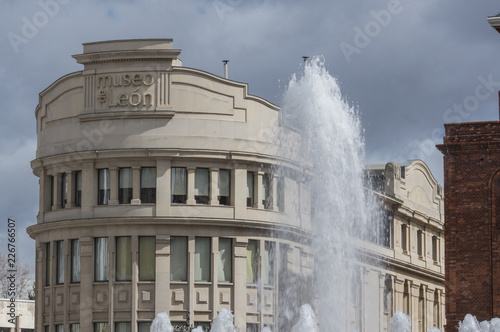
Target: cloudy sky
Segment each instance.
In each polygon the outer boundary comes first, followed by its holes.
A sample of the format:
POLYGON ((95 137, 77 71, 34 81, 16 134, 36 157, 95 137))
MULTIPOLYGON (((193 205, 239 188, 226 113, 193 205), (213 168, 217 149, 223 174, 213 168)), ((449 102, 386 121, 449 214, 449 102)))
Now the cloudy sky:
POLYGON ((367 161, 371 163, 399 162, 418 158, 427 162, 438 182, 443 183, 442 157, 433 145, 442 141, 443 123, 486 120, 498 120, 498 101, 497 92, 500 88, 500 36, 485 20, 500 11, 498 1, 364 0, 325 0, 321 1, 275 0, 191 0, 176 1, 158 0, 42 0, 36 1, 0 0, 0 217, 0 251, 6 250, 7 217, 14 218, 18 225, 18 253, 27 263, 34 260, 34 243, 23 230, 35 222, 38 209, 38 179, 31 173, 30 162, 35 156, 36 143, 34 114, 39 92, 63 75, 83 69, 70 55, 82 53, 82 43, 113 39, 148 38, 174 38, 174 48, 182 49, 183 65, 222 75, 222 59, 230 59, 229 75, 231 79, 248 83, 250 92, 279 105, 285 88, 292 74, 300 70, 302 56, 322 55, 330 73, 338 78, 345 98, 360 111, 365 132, 367 161))

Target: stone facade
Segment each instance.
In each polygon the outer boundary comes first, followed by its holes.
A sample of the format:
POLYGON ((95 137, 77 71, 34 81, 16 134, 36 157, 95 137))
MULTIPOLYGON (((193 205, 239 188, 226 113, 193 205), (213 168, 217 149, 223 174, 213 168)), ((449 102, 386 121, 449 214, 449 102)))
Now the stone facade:
MULTIPOLYGON (((378 274, 382 300, 378 312, 382 314, 377 331, 390 331, 390 319, 396 310, 400 310, 409 315, 414 331, 425 332, 434 327, 442 329, 445 324, 444 251, 444 204, 443 189, 436 181, 427 166, 421 160, 413 160, 402 163, 390 162, 386 164, 368 165, 366 169, 372 187, 386 211, 386 215, 373 238, 361 247, 384 263, 378 266, 364 265, 366 279, 363 284, 367 292, 375 287, 377 282, 374 276, 378 274)), ((364 331, 371 331, 366 326, 376 326, 374 320, 363 322, 364 331)))
POLYGON ((30 332, 34 331, 35 311, 35 301, 29 300, 17 300, 13 303, 15 309, 11 310, 13 301, 12 303, 10 299, 0 299, 0 332, 30 332))
MULTIPOLYGON (((73 57, 85 68, 59 79, 42 92, 36 111, 38 142, 36 159, 32 161, 33 172, 40 178, 40 208, 36 224, 27 230, 36 241, 36 331, 149 331, 149 325, 158 313, 166 311, 178 328, 199 325, 207 326, 222 308, 232 310, 239 331, 258 331, 267 326, 274 331, 288 331, 295 322, 301 303, 315 303, 312 292, 314 261, 312 252, 311 197, 306 181, 314 173, 309 165, 288 149, 285 157, 276 143, 276 135, 281 134, 281 142, 300 142, 299 132, 282 125, 280 108, 260 98, 249 95, 247 85, 191 68, 182 67, 178 50, 172 49, 172 39, 111 41, 84 44, 84 53, 73 57)), ((377 190, 388 216, 370 241, 363 241, 360 249, 369 254, 359 266, 359 277, 352 287, 356 296, 346 314, 348 330, 372 331, 374 325, 381 331, 389 331, 389 320, 395 310, 404 308, 420 331, 444 324, 442 192, 425 164, 414 161, 404 164, 373 165, 366 171, 381 183, 377 190), (365 307, 366 299, 376 299, 374 307, 365 307), (376 257, 384 263, 374 265, 372 257, 376 257)))

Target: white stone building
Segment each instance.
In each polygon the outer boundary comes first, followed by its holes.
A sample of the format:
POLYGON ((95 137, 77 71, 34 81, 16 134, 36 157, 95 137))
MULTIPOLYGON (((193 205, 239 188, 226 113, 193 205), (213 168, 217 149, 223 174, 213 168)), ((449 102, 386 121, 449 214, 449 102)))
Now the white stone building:
POLYGON ((9 299, 0 299, 0 332, 29 332, 34 331, 35 313, 35 301, 31 300, 16 300, 13 302, 9 299))
MULTIPOLYGON (((249 95, 247 85, 195 69, 183 67, 170 39, 147 39, 86 43, 83 54, 73 56, 85 69, 60 78, 41 93, 36 111, 38 142, 36 159, 32 161, 33 172, 40 178, 40 209, 36 224, 27 230, 36 241, 36 331, 147 331, 156 314, 166 311, 177 326, 207 326, 222 308, 230 308, 240 331, 259 331, 268 325, 273 331, 288 331, 294 322, 279 309, 315 301, 310 294, 314 264, 309 244, 312 238, 309 191, 303 180, 312 174, 309 167, 298 167, 301 161, 295 156, 282 157, 274 139, 277 132, 282 132, 288 142, 300 141, 299 132, 282 127, 280 108, 260 98, 249 95), (276 172, 277 162, 286 172, 276 172), (294 296, 285 297, 292 286, 294 296)), ((384 168, 370 167, 371 173, 385 179, 381 196, 394 218, 388 218, 388 237, 380 244, 364 242, 364 248, 385 262, 384 268, 361 264, 360 294, 379 297, 380 307, 368 309, 356 304, 354 318, 347 324, 365 331, 376 322, 383 332, 393 311, 403 307, 420 326, 443 326, 442 195, 436 182, 423 162, 415 162, 408 165, 387 164, 384 168)))

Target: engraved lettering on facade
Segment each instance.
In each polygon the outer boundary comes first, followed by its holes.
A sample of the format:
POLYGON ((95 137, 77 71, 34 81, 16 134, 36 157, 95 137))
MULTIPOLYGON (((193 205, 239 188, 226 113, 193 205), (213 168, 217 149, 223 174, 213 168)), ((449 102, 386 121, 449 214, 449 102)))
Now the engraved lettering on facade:
POLYGON ((103 106, 112 107, 143 107, 148 108, 153 106, 153 94, 144 90, 155 83, 155 77, 150 74, 114 74, 112 75, 102 75, 97 77, 97 84, 98 94, 97 99, 103 106), (130 86, 136 87, 131 91, 124 91, 123 87, 128 87, 130 86))

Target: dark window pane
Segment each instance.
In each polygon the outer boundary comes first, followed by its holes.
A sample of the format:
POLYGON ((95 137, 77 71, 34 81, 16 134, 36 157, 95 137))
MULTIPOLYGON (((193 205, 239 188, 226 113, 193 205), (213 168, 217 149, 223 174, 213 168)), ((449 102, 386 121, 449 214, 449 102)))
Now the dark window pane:
POLYGON ((197 168, 195 171, 195 199, 197 204, 208 204, 209 200, 209 182, 210 180, 209 169, 205 168, 197 168))
POLYGON ((231 204, 230 199, 231 177, 231 171, 226 169, 220 169, 219 171, 218 184, 218 200, 220 205, 229 205, 231 204))
POLYGON ((82 193, 82 171, 79 171, 75 172, 75 206, 79 207, 80 205, 81 207, 82 193))
POLYGON ((110 184, 109 169, 99 169, 98 172, 98 205, 107 205, 109 200, 110 194, 110 184))
POLYGON ((118 198, 120 204, 130 204, 132 199, 133 187, 133 173, 131 168, 119 168, 119 185, 118 198))
POLYGON ((247 200, 247 207, 253 207, 254 203, 254 173, 252 172, 247 172, 247 196, 246 194, 247 200))
POLYGON ((57 257, 56 284, 63 284, 64 282, 64 266, 65 268, 64 259, 64 241, 56 241, 57 257))
POLYGON ((171 202, 176 203, 185 204, 187 199, 187 179, 186 168, 173 167, 171 170, 171 192, 172 198, 171 202))
POLYGON ((156 203, 156 168, 152 167, 153 168, 141 168, 141 190, 140 195, 141 203, 156 203))
POLYGON ((61 176, 61 200, 60 205, 61 203, 61 208, 63 208, 66 206, 67 202, 67 177, 66 173, 63 173, 61 176))
POLYGON ((108 238, 105 237, 101 238, 95 238, 94 261, 94 265, 95 281, 108 281, 109 276, 109 268, 108 245, 108 238))
POLYGON ((116 281, 130 281, 132 272, 131 251, 131 237, 116 237, 116 281))
POLYGON ((80 244, 78 239, 73 239, 75 240, 71 240, 71 282, 74 283, 79 283, 80 281, 80 244))
POLYGON ((139 237, 139 280, 144 281, 154 281, 155 277, 156 239, 154 236, 150 236, 146 237, 139 237))
POLYGON ((170 259, 171 277, 171 281, 187 281, 187 271, 188 249, 188 237, 171 237, 171 254, 170 259))

